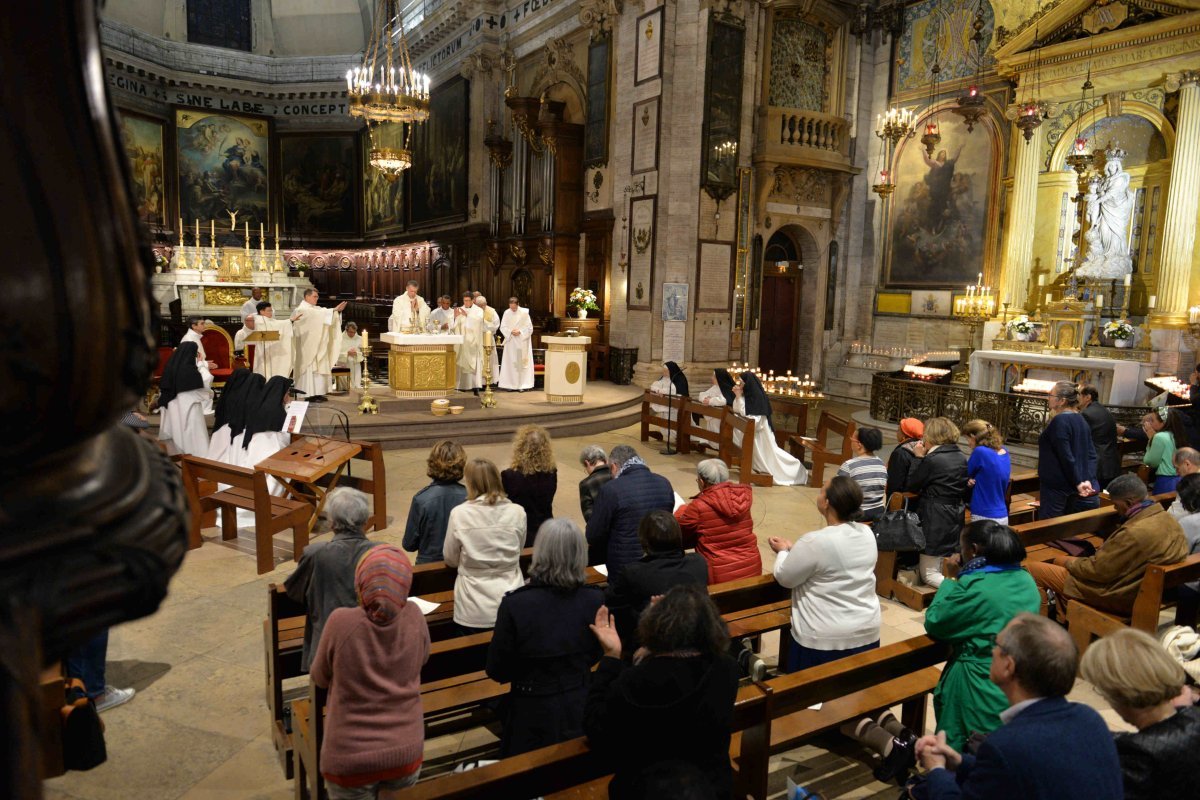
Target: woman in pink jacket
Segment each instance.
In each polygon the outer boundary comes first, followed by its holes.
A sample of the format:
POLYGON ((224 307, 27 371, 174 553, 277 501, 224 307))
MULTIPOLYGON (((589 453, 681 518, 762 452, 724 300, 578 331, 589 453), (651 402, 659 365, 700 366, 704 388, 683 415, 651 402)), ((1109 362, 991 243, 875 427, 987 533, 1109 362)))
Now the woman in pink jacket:
POLYGON ((708 565, 708 585, 762 574, 761 557, 751 515, 752 489, 747 485, 730 483, 728 467, 720 459, 706 459, 697 464, 697 481, 700 491, 689 503, 678 508, 675 515, 682 529, 685 548, 694 543, 696 551, 703 556, 708 565))

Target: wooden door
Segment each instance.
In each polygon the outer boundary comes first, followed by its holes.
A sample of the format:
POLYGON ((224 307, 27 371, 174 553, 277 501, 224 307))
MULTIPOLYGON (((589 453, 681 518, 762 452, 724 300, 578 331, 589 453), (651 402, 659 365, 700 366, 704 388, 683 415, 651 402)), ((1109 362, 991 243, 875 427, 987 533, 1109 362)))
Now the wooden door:
POLYGON ((763 278, 758 367, 763 371, 774 370, 778 375, 794 368, 796 337, 796 310, 799 306, 800 285, 798 276, 773 276, 767 275, 763 278))

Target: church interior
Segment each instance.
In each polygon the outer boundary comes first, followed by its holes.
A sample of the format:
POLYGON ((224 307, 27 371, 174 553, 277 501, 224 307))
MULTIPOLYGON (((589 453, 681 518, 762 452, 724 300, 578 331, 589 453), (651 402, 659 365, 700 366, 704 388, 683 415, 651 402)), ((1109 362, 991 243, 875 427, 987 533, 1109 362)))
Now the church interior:
MULTIPOLYGON (((627 446, 685 502, 696 496, 698 464, 719 458, 753 494, 752 524, 762 569, 727 597, 708 586, 737 646, 744 640, 765 672, 742 677, 733 715, 732 780, 740 797, 895 798, 886 760, 839 732, 846 722, 889 706, 919 737, 940 730, 934 688, 953 650, 927 632, 926 610, 943 589, 922 579, 915 553, 883 553, 871 572, 880 609, 878 653, 791 673, 784 669, 797 600, 772 580, 776 536, 792 542, 827 525, 827 483, 864 452, 886 462, 911 439, 907 421, 988 422, 1006 448, 1005 518, 1033 561, 1058 539, 1088 539, 1094 555, 1114 528, 1116 493, 1054 528, 1046 482, 1046 433, 1062 413, 1061 383, 1093 387, 1091 404, 1108 408, 1121 474, 1141 474, 1145 502, 1182 503, 1185 467, 1170 453, 1155 472, 1151 442, 1200 427, 1200 259, 1200 1, 1186 0, 52 0, 34 25, 11 10, 0 23, 7 219, 15 245, 5 303, 12 320, 4 406, 11 421, 0 488, 1 710, 9 727, 0 795, 68 800, 334 797, 320 771, 322 698, 299 665, 304 615, 281 621, 282 588, 305 548, 332 538, 320 511, 338 479, 372 497, 368 538, 406 551, 432 596, 458 599, 452 566, 425 573, 405 535, 434 444, 447 439, 506 470, 520 426, 537 423, 549 434, 558 479, 552 512, 593 533, 571 485, 591 474, 580 449, 627 446), (304 485, 284 496, 248 483, 239 513, 219 500, 226 473, 166 445, 176 357, 192 329, 216 399, 295 325, 295 346, 272 371, 311 397, 301 440, 274 423, 283 452, 314 440, 318 461, 337 449, 338 468, 317 474, 279 463, 265 474, 304 485), (68 655, 107 629, 107 684, 136 690, 101 717, 107 759, 91 768, 65 764, 59 718, 68 655), (326 336, 313 390, 301 328, 326 336), (738 397, 717 390, 720 372, 733 373, 738 397), (445 297, 447 328, 428 321, 445 297), (478 334, 463 319, 483 307, 478 334)), ((503 759, 498 690, 482 671, 488 650, 432 611, 430 672, 422 672, 425 758, 417 785, 381 797, 604 797, 612 771, 582 737, 503 759)), ((1200 555, 1189 555, 1158 580, 1151 609, 1059 616, 1082 653, 1121 627, 1161 636, 1176 622, 1175 587, 1200 578, 1200 555)), ((1067 697, 1096 711, 1113 733, 1140 731, 1094 683, 1080 676, 1067 697)))

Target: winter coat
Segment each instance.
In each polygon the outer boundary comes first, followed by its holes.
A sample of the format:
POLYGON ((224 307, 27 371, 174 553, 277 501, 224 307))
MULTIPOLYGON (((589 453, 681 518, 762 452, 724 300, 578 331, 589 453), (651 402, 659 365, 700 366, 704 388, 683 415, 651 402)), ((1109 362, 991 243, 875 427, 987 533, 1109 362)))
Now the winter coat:
POLYGON ((1179 709, 1173 716, 1133 733, 1118 734, 1115 742, 1122 769, 1126 800, 1158 800, 1162 798, 1181 798, 1195 795, 1196 789, 1194 782, 1200 772, 1200 709, 1188 707, 1179 709))
POLYGON ((604 465, 596 469, 579 482, 580 505, 585 523, 591 518, 595 502, 602 487, 613 479, 612 473, 608 466, 604 465))
POLYGON ((522 585, 524 581, 519 562, 524 543, 526 527, 525 511, 518 505, 502 498, 492 506, 481 500, 468 501, 451 510, 444 547, 444 558, 447 566, 457 567, 454 594, 453 621, 461 626, 485 629, 494 627, 498 608, 505 593, 522 585))
POLYGON ((586 537, 592 553, 590 563, 606 563, 610 580, 627 565, 642 558, 642 548, 637 532, 642 519, 649 511, 660 510, 671 512, 674 506, 674 491, 667 478, 654 474, 645 464, 626 464, 616 478, 604 485, 601 489, 586 528, 586 537))
POLYGON ((708 571, 706 563, 700 555, 680 551, 649 553, 636 562, 628 565, 616 575, 610 575, 605 602, 614 618, 627 656, 631 656, 639 644, 636 634, 638 620, 654 595, 663 595, 674 586, 688 584, 706 586, 708 571))
POLYGON ((674 514, 682 529, 685 547, 694 541, 696 550, 708 564, 708 584, 714 584, 762 574, 761 557, 751 515, 753 492, 750 486, 727 481, 706 487, 687 504, 679 508, 674 514))
POLYGON ((909 472, 904 490, 920 495, 916 511, 926 539, 925 555, 944 557, 956 552, 965 516, 965 498, 967 491, 967 460, 957 446, 952 444, 938 446, 921 458, 913 471, 909 472))

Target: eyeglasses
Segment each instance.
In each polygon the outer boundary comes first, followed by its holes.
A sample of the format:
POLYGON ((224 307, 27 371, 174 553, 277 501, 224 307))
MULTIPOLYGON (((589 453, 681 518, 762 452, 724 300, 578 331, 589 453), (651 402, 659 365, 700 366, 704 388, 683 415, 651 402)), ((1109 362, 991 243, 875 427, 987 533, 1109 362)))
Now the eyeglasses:
POLYGON ((989 639, 990 643, 993 648, 998 648, 1002 652, 1007 653, 1007 651, 1003 644, 998 639, 999 635, 998 633, 990 636, 989 639))

